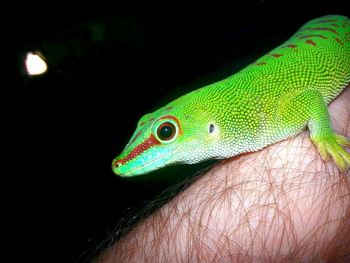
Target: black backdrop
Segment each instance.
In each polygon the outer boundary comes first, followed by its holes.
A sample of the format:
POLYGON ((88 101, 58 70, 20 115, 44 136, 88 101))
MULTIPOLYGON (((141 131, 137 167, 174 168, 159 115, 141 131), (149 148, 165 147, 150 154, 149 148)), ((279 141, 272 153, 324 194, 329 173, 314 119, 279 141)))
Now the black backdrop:
POLYGON ((3 88, 3 94, 9 90, 11 97, 1 97, 10 104, 3 110, 6 130, 10 133, 3 140, 11 145, 7 155, 14 161, 9 172, 4 173, 4 191, 5 216, 10 224, 5 226, 15 241, 8 244, 18 252, 13 257, 23 254, 29 262, 77 262, 87 260, 94 249, 130 209, 143 207, 161 192, 192 173, 188 167, 176 167, 140 178, 127 180, 116 177, 110 169, 112 159, 123 149, 134 129, 138 118, 188 91, 229 76, 287 38, 305 22, 320 15, 335 14, 350 15, 344 1, 261 1, 234 2, 232 6, 185 8, 101 8, 84 12, 79 9, 56 7, 44 12, 33 7, 29 11, 15 12, 2 20, 5 27, 2 37, 7 46, 4 50, 9 71, 3 77, 7 82, 3 88), (48 74, 38 77, 28 77, 23 68, 24 55, 27 50, 41 50, 50 65, 48 74))

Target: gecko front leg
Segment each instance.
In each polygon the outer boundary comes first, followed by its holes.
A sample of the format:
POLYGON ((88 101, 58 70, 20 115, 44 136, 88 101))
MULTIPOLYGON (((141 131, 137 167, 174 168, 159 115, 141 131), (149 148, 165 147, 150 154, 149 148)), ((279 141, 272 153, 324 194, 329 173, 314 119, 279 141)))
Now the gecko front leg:
POLYGON ((289 126, 288 129, 300 129, 304 126, 307 126, 310 132, 310 137, 312 141, 317 148, 322 158, 326 161, 332 158, 338 167, 342 172, 346 172, 350 166, 350 154, 342 147, 350 147, 350 139, 344 136, 335 133, 332 127, 329 114, 326 103, 320 92, 316 90, 311 89, 307 90, 294 91, 292 97, 290 93, 284 98, 279 111, 280 116, 284 123, 284 126, 289 126))

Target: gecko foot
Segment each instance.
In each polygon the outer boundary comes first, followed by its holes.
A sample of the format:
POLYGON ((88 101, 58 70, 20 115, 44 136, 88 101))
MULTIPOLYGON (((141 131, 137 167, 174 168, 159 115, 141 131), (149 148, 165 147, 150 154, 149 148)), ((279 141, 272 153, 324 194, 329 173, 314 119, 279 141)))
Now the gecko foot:
POLYGON ((350 147, 350 139, 344 136, 340 135, 334 133, 328 136, 317 137, 311 138, 313 142, 317 147, 320 154, 322 158, 326 161, 332 158, 340 170, 345 173, 350 167, 350 154, 341 146, 350 147))

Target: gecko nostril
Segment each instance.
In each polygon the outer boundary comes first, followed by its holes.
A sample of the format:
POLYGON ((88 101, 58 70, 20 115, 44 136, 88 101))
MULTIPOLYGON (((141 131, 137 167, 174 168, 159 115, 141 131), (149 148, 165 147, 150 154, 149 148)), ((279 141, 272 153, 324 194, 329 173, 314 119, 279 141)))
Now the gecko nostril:
POLYGON ((114 165, 115 168, 121 168, 119 167, 123 164, 121 162, 117 161, 115 161, 113 165, 114 165))

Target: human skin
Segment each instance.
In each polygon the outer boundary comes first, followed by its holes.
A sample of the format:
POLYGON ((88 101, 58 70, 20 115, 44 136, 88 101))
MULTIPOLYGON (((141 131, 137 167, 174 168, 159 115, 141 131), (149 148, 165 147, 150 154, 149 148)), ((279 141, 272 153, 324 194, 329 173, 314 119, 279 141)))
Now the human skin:
MULTIPOLYGON (((297 136, 270 146, 259 151, 234 157, 221 162, 203 175, 190 186, 136 226, 94 261, 101 263, 120 262, 350 262, 350 171, 345 174, 340 172, 332 161, 324 162, 310 140, 307 130, 297 136)), ((329 107, 334 129, 340 134, 350 137, 350 85, 329 107)))

